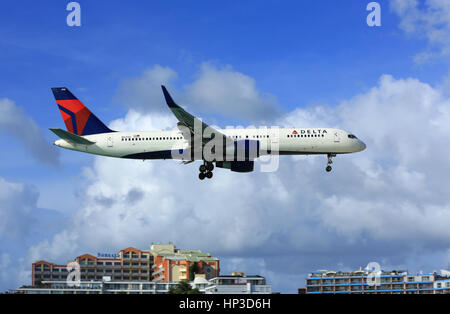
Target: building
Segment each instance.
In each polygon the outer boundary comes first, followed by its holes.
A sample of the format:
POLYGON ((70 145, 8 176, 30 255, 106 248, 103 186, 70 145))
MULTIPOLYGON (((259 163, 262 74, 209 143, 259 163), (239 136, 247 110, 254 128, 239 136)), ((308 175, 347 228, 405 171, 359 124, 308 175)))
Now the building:
MULTIPOLYGON (((171 289, 177 286, 179 282, 163 282, 117 281, 110 281, 109 277, 105 277, 101 280, 97 281, 83 281, 77 286, 71 286, 65 281, 44 281, 38 286, 25 286, 10 292, 20 294, 165 294, 171 289)), ((265 278, 260 276, 247 276, 241 275, 221 276, 206 280, 205 275, 201 274, 196 276, 195 280, 189 284, 194 288, 198 288, 200 293, 211 294, 219 294, 223 293, 232 294, 271 294, 271 286, 266 284, 265 278)))
MULTIPOLYGON (((144 251, 130 247, 120 251, 118 254, 110 254, 98 253, 96 257, 89 254, 84 254, 75 258, 67 263, 76 262, 80 265, 80 273, 82 281, 99 281, 105 276, 110 276, 112 280, 119 281, 129 280, 130 281, 151 281, 152 276, 151 271, 151 267, 153 263, 154 256, 150 250, 144 251)), ((41 260, 32 264, 32 285, 35 286, 44 281, 66 281, 68 276, 67 265, 59 265, 41 260)))
MULTIPOLYGON (((143 282, 158 281, 167 282, 178 282, 181 280, 189 280, 190 273, 201 273, 205 274, 207 279, 220 275, 220 262, 218 258, 212 257, 209 253, 205 253, 199 250, 184 250, 176 249, 174 244, 152 244, 149 250, 141 250, 131 247, 122 250, 116 254, 111 254, 99 253, 95 256, 88 254, 84 254, 67 263, 77 262, 80 268, 80 280, 97 282, 101 281, 103 277, 109 277, 114 282, 125 281, 136 282, 134 281, 143 282)), ((43 282, 51 282, 66 281, 69 274, 67 269, 67 265, 61 265, 42 260, 32 264, 32 286, 37 286, 43 282)))
POLYGON ((209 284, 204 289, 204 294, 271 294, 272 292, 271 286, 266 284, 266 281, 264 277, 258 275, 252 276, 246 276, 242 273, 232 273, 232 275, 224 276, 220 276, 213 278, 209 280, 209 284))
POLYGON ((200 250, 188 250, 178 249, 172 244, 152 244, 148 250, 141 250, 131 247, 122 250, 115 254, 97 253, 97 256, 86 254, 80 255, 66 265, 61 265, 42 260, 32 264, 32 285, 19 288, 14 293, 31 294, 135 294, 153 294, 166 293, 171 289, 176 287, 179 282, 184 280, 190 282, 191 286, 206 294, 271 294, 271 286, 266 284, 265 278, 260 276, 246 276, 242 273, 233 273, 228 276, 220 276, 220 260, 200 250), (70 269, 68 265, 75 267, 70 269))
POLYGON ((362 270, 358 270, 353 272, 338 272, 332 271, 309 273, 306 279, 306 293, 309 294, 445 294, 450 293, 450 276, 444 273, 440 275, 436 273, 430 274, 410 274, 406 271, 398 271, 394 270, 389 272, 381 271, 377 279, 370 273, 362 270))
POLYGON ((176 249, 173 244, 158 244, 151 246, 151 250, 154 255, 153 275, 154 281, 171 282, 178 282, 182 280, 192 281, 194 278, 194 274, 204 274, 207 280, 220 275, 220 262, 218 258, 212 257, 210 253, 206 253, 199 250, 186 250, 176 249))
POLYGON ((64 281, 44 281, 38 286, 25 286, 13 291, 17 294, 166 294, 171 288, 175 288, 178 283, 159 283, 155 282, 123 281, 111 281, 103 279, 99 281, 82 281, 79 286, 70 286, 64 281))

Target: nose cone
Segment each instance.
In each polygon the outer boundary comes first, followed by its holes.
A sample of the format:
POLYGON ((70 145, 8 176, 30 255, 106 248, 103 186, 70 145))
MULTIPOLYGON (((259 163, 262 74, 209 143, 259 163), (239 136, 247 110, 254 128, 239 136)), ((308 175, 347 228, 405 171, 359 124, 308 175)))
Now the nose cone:
POLYGON ((366 145, 363 141, 359 140, 357 141, 359 141, 358 144, 359 148, 358 148, 359 150, 357 151, 362 151, 366 149, 366 145))

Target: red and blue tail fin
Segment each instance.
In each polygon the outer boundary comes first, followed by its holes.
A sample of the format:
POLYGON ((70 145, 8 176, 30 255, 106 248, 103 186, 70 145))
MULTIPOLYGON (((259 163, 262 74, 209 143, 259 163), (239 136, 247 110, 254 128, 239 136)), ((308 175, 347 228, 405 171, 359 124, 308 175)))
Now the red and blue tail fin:
POLYGON ((66 88, 51 88, 68 131, 79 136, 103 133, 115 132, 111 130, 100 120, 79 100, 66 88))

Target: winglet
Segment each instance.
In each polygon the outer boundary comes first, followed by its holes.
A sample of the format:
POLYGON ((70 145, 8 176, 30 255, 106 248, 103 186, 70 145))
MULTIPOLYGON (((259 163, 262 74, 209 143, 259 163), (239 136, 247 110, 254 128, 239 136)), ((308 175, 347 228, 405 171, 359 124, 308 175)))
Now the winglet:
POLYGON ((164 96, 167 104, 170 108, 175 108, 179 107, 174 101, 164 85, 161 85, 161 87, 163 91, 164 96))

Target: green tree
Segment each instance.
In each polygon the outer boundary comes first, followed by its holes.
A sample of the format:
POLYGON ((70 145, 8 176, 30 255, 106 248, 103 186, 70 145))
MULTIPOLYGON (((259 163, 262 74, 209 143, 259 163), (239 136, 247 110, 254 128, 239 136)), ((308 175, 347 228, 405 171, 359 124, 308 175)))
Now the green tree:
POLYGON ((200 272, 200 268, 197 262, 194 262, 189 268, 189 280, 192 281, 195 279, 195 274, 199 274, 200 272))
POLYGON ((193 289, 192 288, 188 281, 182 280, 184 281, 180 281, 176 287, 169 290, 168 294, 198 294, 200 293, 198 289, 197 288, 193 289))

